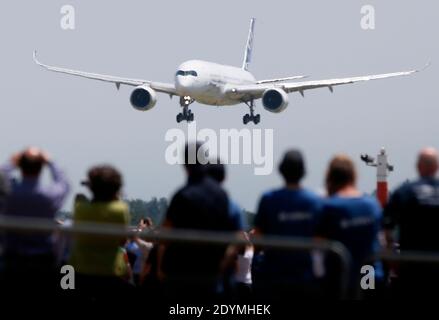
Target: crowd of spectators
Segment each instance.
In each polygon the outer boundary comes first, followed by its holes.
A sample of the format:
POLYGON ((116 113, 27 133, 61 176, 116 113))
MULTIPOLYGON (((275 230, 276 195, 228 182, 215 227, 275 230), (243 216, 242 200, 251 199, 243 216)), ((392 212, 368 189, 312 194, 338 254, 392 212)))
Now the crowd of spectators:
MULTIPOLYGON (((432 253, 439 251, 436 227, 439 220, 439 206, 438 153, 434 148, 424 148, 419 154, 417 164, 419 179, 404 184, 393 192, 387 205, 383 209, 374 196, 363 193, 357 188, 357 174, 354 163, 348 156, 340 154, 334 156, 328 166, 325 178, 326 195, 318 195, 301 185, 307 171, 304 155, 298 150, 287 150, 278 168, 284 182, 283 186, 265 192, 260 199, 252 228, 243 221, 242 210, 221 185, 226 178, 226 167, 217 160, 214 164, 204 159, 196 159, 195 164, 185 160, 184 168, 188 181, 172 197, 164 222, 161 226, 155 226, 147 216, 135 227, 137 231, 154 232, 181 230, 198 230, 212 232, 226 232, 244 240, 245 245, 223 245, 144 241, 137 233, 131 237, 90 234, 65 235, 56 233, 20 232, 12 230, 1 231, 0 289, 15 292, 48 290, 56 294, 70 295, 60 289, 60 266, 67 264, 73 266, 75 287, 72 297, 91 301, 107 299, 109 295, 137 296, 146 297, 151 301, 163 299, 169 301, 205 301, 219 299, 239 301, 337 298, 341 288, 341 277, 347 277, 348 298, 368 299, 417 295, 439 284, 439 266, 429 263, 388 263, 378 258, 381 251, 432 253), (335 255, 319 250, 291 251, 252 245, 252 239, 271 236, 306 239, 316 242, 328 240, 342 243, 349 254, 349 274, 342 274, 339 260, 335 255), (361 287, 362 269, 366 265, 374 267, 374 290, 365 290, 361 287)), ((14 217, 55 219, 57 213, 62 207, 70 189, 65 174, 43 150, 33 147, 13 155, 10 161, 0 169, 0 217, 14 217), (52 180, 49 184, 42 184, 41 173, 45 167, 50 172, 52 180)), ((110 164, 91 167, 83 184, 89 189, 91 197, 76 195, 72 221, 73 227, 91 223, 131 228, 129 208, 121 198, 123 175, 110 164)), ((192 146, 186 145, 186 156, 192 146)), ((197 150, 203 146, 195 144, 197 150)), ((196 152, 204 156, 207 152, 196 152)))

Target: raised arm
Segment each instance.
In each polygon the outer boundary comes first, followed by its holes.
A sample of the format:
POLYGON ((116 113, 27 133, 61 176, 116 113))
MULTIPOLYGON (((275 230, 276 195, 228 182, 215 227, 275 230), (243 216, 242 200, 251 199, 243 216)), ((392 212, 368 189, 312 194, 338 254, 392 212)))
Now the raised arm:
POLYGON ((49 170, 53 180, 52 184, 49 188, 49 195, 54 204, 57 209, 61 208, 63 202, 68 194, 70 190, 70 186, 66 177, 63 171, 52 161, 48 161, 47 166, 49 170))

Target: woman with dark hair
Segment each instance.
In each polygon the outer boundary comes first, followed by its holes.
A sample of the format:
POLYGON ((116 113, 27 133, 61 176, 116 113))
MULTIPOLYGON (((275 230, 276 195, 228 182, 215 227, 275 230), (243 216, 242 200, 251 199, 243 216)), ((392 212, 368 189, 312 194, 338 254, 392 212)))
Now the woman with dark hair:
MULTIPOLYGON (((116 292, 121 293, 121 289, 128 288, 126 281, 122 280, 121 273, 125 258, 120 248, 126 239, 122 237, 80 234, 75 236, 71 259, 71 264, 75 267, 77 286, 77 290, 81 295, 92 299, 108 297, 116 292)), ((129 220, 129 212, 127 204, 119 200, 119 194, 123 184, 122 177, 118 170, 108 165, 92 167, 88 173, 88 180, 84 183, 90 190, 92 194, 92 201, 76 201, 74 209, 74 224, 78 225, 82 223, 111 224, 122 228, 128 226, 129 220)))

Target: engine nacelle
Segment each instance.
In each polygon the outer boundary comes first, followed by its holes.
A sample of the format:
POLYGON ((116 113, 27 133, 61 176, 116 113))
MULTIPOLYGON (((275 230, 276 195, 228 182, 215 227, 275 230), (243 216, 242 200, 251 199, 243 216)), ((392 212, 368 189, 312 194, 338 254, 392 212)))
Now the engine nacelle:
POLYGON ((268 89, 263 93, 262 100, 263 107, 267 110, 274 113, 278 113, 283 111, 284 110, 285 110, 288 105, 289 100, 288 99, 288 95, 284 90, 276 88, 272 88, 274 89, 268 89))
POLYGON ((143 86, 136 87, 131 94, 130 98, 130 102, 133 107, 137 110, 142 111, 146 111, 152 109, 155 105, 157 100, 156 96, 156 92, 150 87, 146 85, 141 85, 143 86))

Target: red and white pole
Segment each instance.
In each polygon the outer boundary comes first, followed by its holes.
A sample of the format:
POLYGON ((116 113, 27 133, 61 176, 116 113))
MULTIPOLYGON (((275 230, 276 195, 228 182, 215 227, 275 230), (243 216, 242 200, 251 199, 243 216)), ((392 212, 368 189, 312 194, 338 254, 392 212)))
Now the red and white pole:
POLYGON ((387 180, 388 176, 389 168, 391 168, 388 163, 388 158, 384 148, 382 148, 379 155, 377 157, 377 183, 376 196, 382 207, 386 205, 388 198, 388 184, 387 180))
POLYGON ((387 180, 389 172, 393 171, 393 166, 388 163, 388 158, 386 152, 383 147, 377 157, 376 162, 373 157, 371 157, 366 154, 361 156, 361 158, 368 166, 372 166, 377 168, 377 179, 376 196, 382 207, 386 205, 388 198, 388 184, 387 180))

